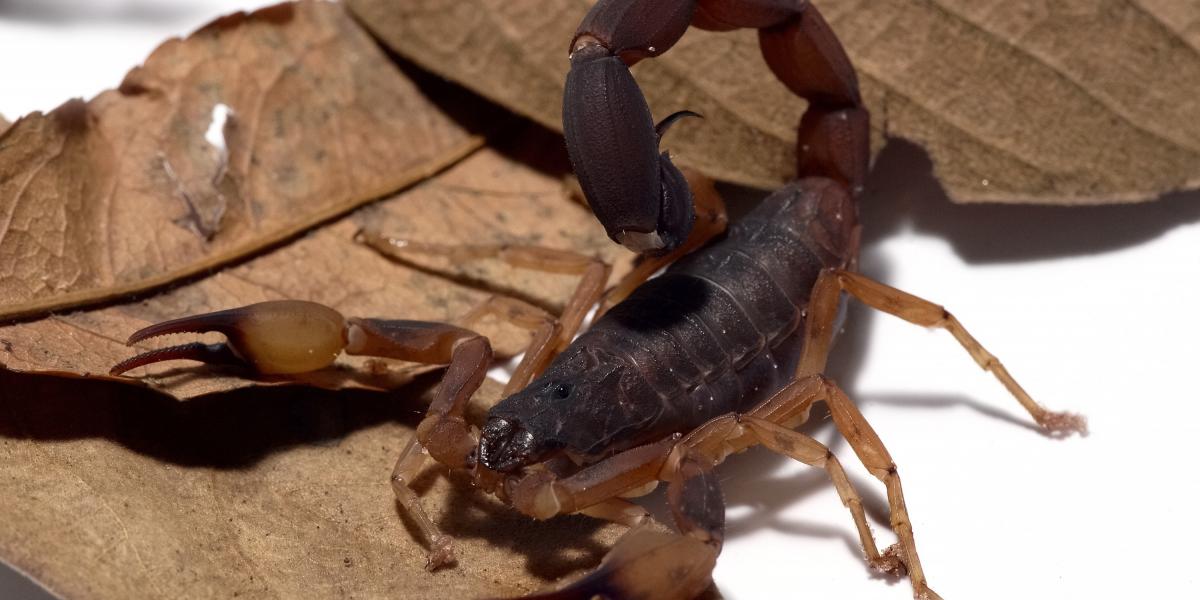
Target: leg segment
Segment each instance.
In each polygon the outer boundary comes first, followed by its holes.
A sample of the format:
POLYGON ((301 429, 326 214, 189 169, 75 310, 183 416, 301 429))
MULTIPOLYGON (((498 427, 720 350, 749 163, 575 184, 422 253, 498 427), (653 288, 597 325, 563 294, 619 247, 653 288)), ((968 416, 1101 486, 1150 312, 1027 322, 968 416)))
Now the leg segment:
POLYGON ((640 506, 622 498, 613 498, 580 510, 577 514, 583 514, 588 516, 621 524, 631 528, 641 525, 650 514, 640 506))
POLYGON ((513 506, 538 519, 575 511, 611 519, 614 496, 641 491, 661 477, 669 482, 668 496, 680 534, 638 527, 623 536, 596 570, 556 591, 528 597, 540 599, 590 599, 598 596, 606 598, 690 600, 707 588, 723 536, 724 507, 717 481, 711 470, 712 464, 701 457, 677 461, 668 475, 660 475, 678 436, 658 443, 631 449, 561 480, 546 472, 534 473, 518 481, 511 498, 513 506))
MULTIPOLYGON (((451 325, 410 321, 390 321, 370 319, 349 319, 347 353, 366 354, 434 364, 450 363, 425 417, 399 456, 391 477, 391 484, 397 499, 427 538, 430 546, 427 567, 432 570, 454 561, 452 538, 444 534, 428 516, 410 486, 429 456, 450 468, 471 468, 478 443, 465 419, 465 412, 471 397, 481 384, 492 361, 492 351, 487 339, 469 330, 451 325)), ((536 308, 510 299, 492 298, 466 317, 469 322, 490 311, 501 314, 519 324, 537 331, 510 385, 525 386, 532 370, 553 347, 558 327, 553 318, 536 308)))
POLYGON ((429 545, 426 568, 432 571, 456 561, 453 549, 453 538, 443 533, 425 511, 419 499, 410 486, 422 469, 429 455, 420 444, 417 435, 412 435, 399 455, 390 477, 390 483, 398 502, 403 506, 405 513, 411 517, 426 539, 429 545))
POLYGON ((481 384, 492 361, 492 351, 487 339, 471 331, 450 325, 408 321, 389 321, 370 319, 351 319, 349 323, 347 353, 366 354, 434 364, 449 362, 447 370, 424 419, 401 453, 393 470, 390 481, 397 500, 426 537, 430 546, 426 568, 433 570, 455 561, 451 537, 444 534, 429 517, 410 486, 429 455, 451 468, 468 467, 477 442, 463 416, 470 398, 481 384))
POLYGON ((842 502, 850 512, 859 535, 861 545, 870 565, 880 571, 895 574, 902 574, 902 566, 892 557, 880 553, 866 519, 862 501, 838 460, 827 447, 811 437, 757 417, 745 416, 742 421, 754 434, 758 441, 773 451, 790 457, 811 466, 825 469, 832 480, 842 502))
POLYGON ((918 556, 913 532, 896 466, 879 437, 855 406, 835 384, 827 381, 825 399, 837 427, 856 453, 869 472, 885 484, 888 498, 891 527, 899 539, 898 544, 884 552, 884 560, 895 559, 901 561, 908 572, 915 596, 918 600, 941 600, 939 596, 929 588, 918 556))
POLYGON ((692 600, 701 594, 709 585, 717 554, 713 547, 690 537, 642 526, 633 529, 622 536, 597 569, 555 590, 522 597, 522 600, 692 600))
POLYGON ((373 319, 349 319, 347 352, 351 354, 379 356, 429 364, 449 364, 431 403, 426 417, 417 428, 417 437, 422 445, 435 459, 451 468, 468 467, 475 443, 464 416, 470 398, 482 383, 494 357, 488 339, 469 330, 450 325, 413 321, 396 321, 373 319))
POLYGON ((678 438, 669 438, 659 442, 627 450, 561 479, 547 471, 536 471, 519 479, 511 487, 509 499, 512 506, 523 513, 538 519, 547 519, 557 515, 582 511, 613 498, 633 493, 655 480, 678 438))
POLYGON ((503 391, 503 395, 507 396, 524 387, 546 366, 553 357, 560 340, 561 327, 555 318, 540 308, 516 299, 502 296, 492 296, 458 320, 463 326, 471 327, 479 320, 488 315, 493 315, 530 331, 531 340, 520 363, 515 369, 503 391))
MULTIPOLYGON (((527 476, 516 485, 511 500, 522 512, 541 518, 589 507, 602 507, 608 499, 657 479, 668 482, 667 499, 680 533, 676 535, 658 533, 655 543, 647 543, 637 529, 622 540, 598 570, 552 594, 540 595, 534 598, 590 598, 595 594, 612 594, 624 598, 690 598, 707 586, 724 537, 724 504, 713 467, 729 455, 759 443, 781 453, 826 470, 854 521, 870 566, 891 573, 910 572, 916 597, 931 600, 939 598, 927 587, 915 548, 898 476, 882 444, 853 408, 838 402, 838 424, 870 470, 887 484, 893 524, 901 541, 895 548, 880 553, 867 523, 861 499, 835 457, 818 441, 787 428, 803 420, 813 402, 840 394, 836 387, 819 376, 797 380, 745 415, 726 415, 712 420, 678 441, 672 439, 628 451, 560 480, 545 471, 527 476), (663 578, 663 573, 675 573, 669 581, 663 578), (676 590, 688 590, 677 597, 676 590)), ((598 516, 611 511, 605 506, 598 516)))
POLYGON ((673 466, 689 459, 715 464, 729 455, 759 443, 808 464, 825 468, 833 480, 843 502, 851 512, 865 553, 872 567, 895 574, 907 568, 916 599, 938 600, 938 596, 929 589, 921 568, 898 477, 890 457, 875 433, 837 387, 818 374, 796 380, 744 415, 728 415, 716 418, 694 431, 680 442, 664 470, 667 479, 673 466), (836 424, 872 474, 884 481, 888 491, 892 525, 900 540, 898 546, 880 553, 864 516, 861 499, 828 449, 817 441, 789 429, 805 419, 812 404, 823 399, 831 406, 836 424))
MULTIPOLYGON (((371 231, 360 231, 356 238, 382 254, 404 262, 410 254, 436 255, 459 261, 495 258, 515 267, 559 274, 579 275, 580 281, 558 320, 559 330, 554 346, 555 353, 565 347, 575 336, 588 312, 600 298, 611 272, 611 267, 599 259, 569 251, 532 246, 508 245, 441 245, 388 237, 371 231)), ((520 326, 536 330, 549 316, 543 310, 515 300, 490 300, 463 318, 468 323, 488 313, 494 314, 520 326)))
POLYGON ((356 238, 382 254, 401 261, 407 260, 409 254, 437 255, 459 261, 495 258, 512 266, 559 274, 579 275, 580 281, 558 320, 542 309, 516 299, 499 296, 492 296, 457 321, 470 328, 485 315, 493 315, 530 331, 533 337, 524 357, 505 386, 504 395, 509 395, 524 387, 545 368, 557 353, 567 346, 577 333, 588 311, 600 300, 611 271, 610 266, 599 259, 568 251, 531 246, 501 245, 439 245, 393 238, 369 231, 360 231, 356 238))
POLYGON ((1086 433, 1086 418, 1070 413, 1049 411, 1032 399, 1007 371, 1000 361, 971 336, 956 318, 941 306, 875 281, 857 273, 841 270, 826 270, 818 279, 811 297, 806 324, 804 352, 798 370, 798 377, 823 372, 832 336, 832 324, 835 320, 839 294, 844 291, 871 307, 918 325, 941 328, 949 331, 983 369, 992 373, 1021 404, 1041 427, 1053 434, 1086 433))

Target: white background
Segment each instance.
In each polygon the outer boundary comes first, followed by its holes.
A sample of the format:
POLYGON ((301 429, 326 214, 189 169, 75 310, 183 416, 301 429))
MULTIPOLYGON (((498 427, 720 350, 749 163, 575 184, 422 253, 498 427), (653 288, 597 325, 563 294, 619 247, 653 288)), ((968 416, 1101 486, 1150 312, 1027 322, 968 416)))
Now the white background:
MULTIPOLYGON (((1174 195, 1149 206, 1076 208, 951 206, 929 175, 929 162, 915 146, 897 142, 881 156, 863 208, 867 239, 862 269, 872 276, 945 305, 1002 360, 1035 397, 1054 408, 1081 411, 1091 419, 1092 436, 1055 441, 1039 434, 1013 400, 944 333, 930 332, 860 308, 853 310, 836 352, 833 371, 877 428, 899 466, 924 565, 934 588, 948 599, 1193 597, 1198 584, 1193 545, 1199 531, 1195 511, 1200 480, 1196 465, 1200 412, 1196 381, 1200 324, 1200 193, 1174 195)), ((862 563, 850 521, 824 474, 760 451, 732 458, 721 473, 729 503, 729 538, 715 577, 725 597, 741 600, 782 597, 900 599, 910 597, 907 582, 873 578, 862 563)), ((166 36, 186 33, 222 12, 254 5, 254 0, 135 1, 0 0, 0 112, 10 119, 114 86, 166 36)), ((807 430, 833 447, 874 509, 882 545, 889 543, 882 490, 825 422, 807 430)), ((40 592, 9 573, 0 575, 0 598, 40 598, 40 592)))

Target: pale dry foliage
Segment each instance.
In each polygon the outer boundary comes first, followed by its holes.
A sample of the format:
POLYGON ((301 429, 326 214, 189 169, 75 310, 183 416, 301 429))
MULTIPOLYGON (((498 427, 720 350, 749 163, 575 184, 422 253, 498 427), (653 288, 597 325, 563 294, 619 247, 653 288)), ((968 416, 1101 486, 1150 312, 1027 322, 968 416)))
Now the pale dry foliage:
MULTIPOLYGON (((537 244, 596 254, 626 269, 628 261, 565 187, 562 139, 408 66, 396 66, 340 4, 299 2, 222 19, 187 38, 166 42, 114 91, 0 125, 0 317, 10 319, 0 330, 0 556, 67 598, 347 597, 454 598, 525 593, 596 564, 620 530, 582 517, 535 524, 432 467, 416 486, 435 517, 459 541, 460 566, 433 574, 422 570, 424 550, 396 509, 386 477, 438 374, 413 365, 349 358, 296 384, 184 363, 160 364, 112 379, 107 367, 137 351, 122 343, 129 333, 151 322, 269 299, 300 298, 327 303, 348 315, 443 320, 461 315, 493 292, 512 293, 554 311, 571 292, 573 278, 523 272, 492 261, 458 266, 433 258, 416 265, 391 262, 353 240, 362 226, 424 242, 537 244), (207 139, 217 104, 228 106, 223 152, 207 139)), ((854 2, 820 2, 859 68, 881 146, 889 135, 917 141, 927 149, 947 192, 957 200, 1087 203, 1150 199, 1200 182, 1200 9, 1182 0, 970 3, 962 0, 854 2)), ((350 0, 358 19, 401 55, 545 126, 557 129, 567 41, 587 1, 350 0)), ((679 161, 731 181, 771 187, 791 173, 793 128, 805 106, 781 88, 762 65, 753 34, 692 32, 669 54, 635 69, 658 114, 687 107, 708 117, 671 131, 670 144, 679 161)), ((486 320, 481 326, 503 356, 521 350, 526 333, 486 320)), ((476 413, 498 398, 490 383, 476 397, 476 413)), ((149 340, 142 349, 180 340, 149 340)))
MULTIPOLYGON (((1185 0, 986 0, 815 0, 853 59, 873 121, 876 150, 888 136, 914 140, 929 152, 938 176, 953 200, 1082 204, 1152 200, 1166 191, 1200 187, 1200 7, 1185 0)), ((402 55, 546 126, 560 130, 562 82, 569 67, 566 51, 575 27, 591 3, 586 0, 507 1, 503 0, 346 0, 371 30, 402 55)), ((795 126, 805 106, 776 81, 760 57, 755 32, 712 33, 693 29, 668 53, 633 68, 657 116, 686 108, 705 114, 706 120, 673 129, 669 140, 677 161, 722 179, 765 188, 777 187, 793 173, 795 126)))
POLYGON ((141 66, 130 71, 118 89, 102 93, 90 102, 72 101, 46 114, 34 113, 15 122, 0 143, 0 254, 7 258, 0 272, 0 318, 34 314, 84 302, 123 296, 208 270, 301 232, 332 216, 421 179, 454 162, 481 144, 481 140, 443 112, 387 60, 370 38, 337 7, 283 6, 217 21, 186 39, 167 41, 141 66), (232 111, 223 130, 224 152, 205 138, 218 103, 232 111))

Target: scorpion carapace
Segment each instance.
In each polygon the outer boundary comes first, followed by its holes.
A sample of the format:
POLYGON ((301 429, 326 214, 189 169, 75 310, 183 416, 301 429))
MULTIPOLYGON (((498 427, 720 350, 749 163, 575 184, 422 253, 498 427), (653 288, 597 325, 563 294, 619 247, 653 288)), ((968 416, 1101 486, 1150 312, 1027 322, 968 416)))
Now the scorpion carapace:
POLYGON ((491 411, 481 439, 480 460, 487 467, 503 472, 547 458, 550 449, 560 449, 580 462, 595 462, 599 458, 693 429, 720 415, 747 411, 791 380, 799 355, 803 303, 823 266, 843 267, 854 253, 855 210, 843 188, 830 180, 811 178, 791 184, 772 195, 730 229, 726 237, 672 265, 663 275, 646 283, 597 321, 524 390, 499 402, 491 411), (496 452, 514 446, 539 449, 526 452, 530 460, 515 462, 516 451, 496 452))
POLYGON ((942 307, 853 273, 860 241, 856 200, 868 167, 867 112, 861 103, 854 72, 839 42, 815 8, 798 0, 709 0, 701 1, 600 0, 589 13, 571 46, 573 66, 563 106, 567 141, 584 193, 612 238, 648 256, 605 295, 609 266, 589 256, 528 246, 445 246, 363 232, 359 240, 402 261, 412 253, 434 253, 459 259, 496 258, 515 266, 580 275, 580 284, 558 318, 518 300, 496 295, 453 324, 346 318, 321 305, 292 301, 265 303, 167 322, 135 333, 130 342, 165 333, 217 330, 228 335, 227 345, 190 344, 148 352, 114 366, 114 374, 158 360, 182 358, 247 365, 264 372, 294 372, 327 364, 338 351, 449 365, 426 415, 397 461, 390 483, 398 500, 428 540, 430 569, 454 562, 452 540, 429 518, 409 485, 429 457, 452 468, 470 470, 477 485, 538 520, 574 512, 639 526, 648 513, 626 500, 667 482, 667 499, 678 532, 637 526, 622 538, 596 571, 536 599, 692 598, 707 588, 724 536, 724 502, 713 468, 729 454, 759 444, 827 472, 852 518, 867 560, 876 570, 908 574, 916 598, 936 598, 922 570, 896 467, 880 438, 838 386, 823 376, 842 293, 915 324, 945 329, 1011 392, 1038 423, 1051 433, 1084 432, 1083 417, 1047 411, 1029 397, 1001 365, 942 307), (725 232, 723 205, 709 181, 695 173, 677 170, 657 146, 662 127, 656 129, 626 65, 665 52, 690 24, 715 29, 759 27, 763 55, 781 81, 811 104, 798 127, 798 176, 725 232), (827 403, 833 422, 870 473, 885 484, 897 544, 878 550, 857 492, 829 448, 796 430, 818 400, 827 403), (489 313, 530 330, 531 344, 484 423, 467 423, 466 407, 494 358, 489 341, 469 328, 489 313), (573 342, 585 314, 603 298, 599 319, 573 342), (694 249, 655 280, 645 281, 660 267, 694 249))

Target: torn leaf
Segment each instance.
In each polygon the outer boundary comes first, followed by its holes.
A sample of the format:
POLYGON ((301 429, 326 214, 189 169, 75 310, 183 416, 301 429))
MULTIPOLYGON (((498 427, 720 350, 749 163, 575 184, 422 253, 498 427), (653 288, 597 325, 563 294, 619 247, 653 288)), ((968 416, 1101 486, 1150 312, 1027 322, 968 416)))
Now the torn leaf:
POLYGON ((338 4, 301 1, 223 17, 186 38, 166 40, 142 65, 130 71, 118 89, 105 92, 89 102, 73 100, 46 114, 34 113, 16 121, 0 138, 0 319, 32 315, 131 294, 204 272, 284 240, 320 222, 435 173, 481 145, 481 139, 444 111, 467 101, 446 89, 436 103, 396 67, 338 4))

